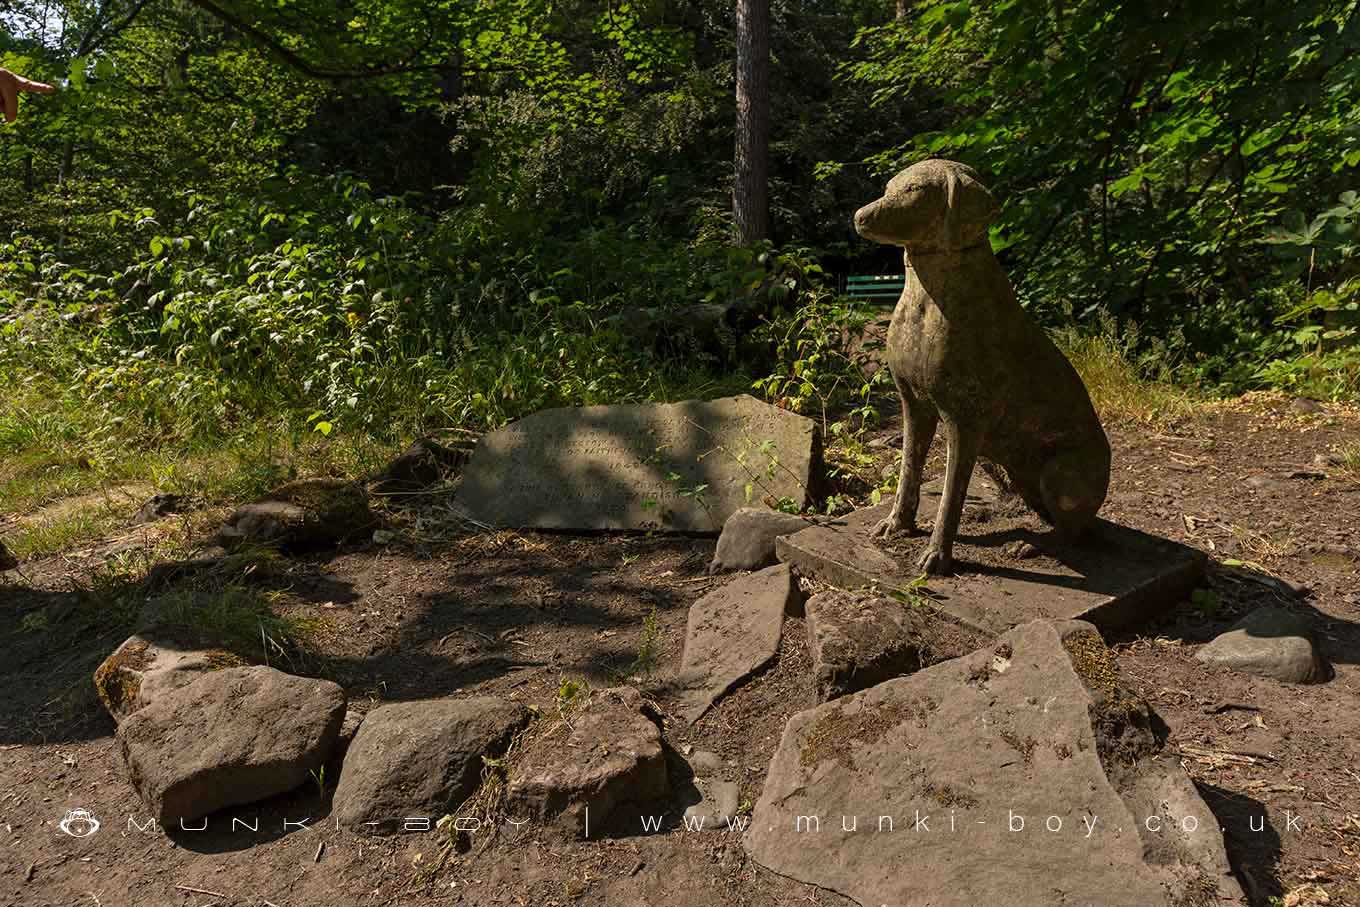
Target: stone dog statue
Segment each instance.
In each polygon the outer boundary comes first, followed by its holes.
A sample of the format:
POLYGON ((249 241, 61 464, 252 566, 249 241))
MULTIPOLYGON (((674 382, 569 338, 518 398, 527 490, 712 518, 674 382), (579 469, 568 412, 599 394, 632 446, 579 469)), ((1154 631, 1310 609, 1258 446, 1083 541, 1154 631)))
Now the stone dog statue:
POLYGON ((972 168, 947 160, 927 160, 902 171, 889 182, 884 196, 855 213, 855 229, 866 238, 903 247, 907 279, 887 334, 886 359, 903 404, 903 451, 899 484, 891 515, 874 530, 879 537, 900 531, 914 532, 923 465, 940 420, 948 443, 944 490, 928 547, 916 565, 922 572, 938 575, 952 570, 951 550, 976 459, 1007 495, 1017 494, 1066 540, 1087 529, 1106 497, 1111 449, 1085 387, 1071 364, 1017 302, 1010 282, 990 249, 988 228, 999 208, 972 168))

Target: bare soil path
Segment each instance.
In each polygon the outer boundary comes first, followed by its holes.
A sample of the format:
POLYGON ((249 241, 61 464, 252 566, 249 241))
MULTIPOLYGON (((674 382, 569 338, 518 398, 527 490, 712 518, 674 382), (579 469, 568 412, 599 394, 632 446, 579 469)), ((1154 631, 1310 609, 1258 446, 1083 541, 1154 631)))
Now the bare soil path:
MULTIPOLYGON (((1104 516, 1201 547, 1213 556, 1208 594, 1116 642, 1120 664, 1171 728, 1172 741, 1224 827, 1229 856, 1255 904, 1360 904, 1360 476, 1313 460, 1360 438, 1360 414, 1334 407, 1303 414, 1282 400, 1263 398, 1208 406, 1171 428, 1114 426, 1115 476, 1104 516), (1310 617, 1336 676, 1324 685, 1293 686, 1207 669, 1192 658, 1196 648, 1258 604, 1280 604, 1310 617)), ((128 824, 144 820, 89 680, 96 665, 125 637, 131 616, 99 610, 115 597, 89 577, 95 546, 26 563, 0 590, 0 905, 282 906, 366 904, 639 905, 665 900, 756 907, 849 904, 842 898, 772 875, 749 862, 735 833, 621 830, 591 841, 562 846, 529 834, 455 856, 436 873, 444 836, 436 831, 377 840, 336 829, 329 819, 332 778, 260 805, 257 832, 213 818, 207 831, 166 837, 128 824), (68 837, 57 825, 73 809, 88 809, 103 825, 89 838, 68 837)), ((379 702, 491 693, 552 710, 564 678, 584 678, 595 686, 653 682, 649 669, 678 662, 688 606, 723 580, 705 576, 712 539, 499 533, 443 536, 416 529, 387 546, 360 544, 327 557, 286 559, 237 579, 266 596, 276 612, 312 629, 303 651, 278 654, 284 669, 336 679, 361 711, 379 702)), ((779 661, 687 730, 676 720, 666 730, 671 747, 715 750, 748 804, 758 798, 766 766, 788 716, 815 703, 803 628, 789 620, 779 661)), ((116 550, 127 550, 128 532, 120 531, 116 550)))

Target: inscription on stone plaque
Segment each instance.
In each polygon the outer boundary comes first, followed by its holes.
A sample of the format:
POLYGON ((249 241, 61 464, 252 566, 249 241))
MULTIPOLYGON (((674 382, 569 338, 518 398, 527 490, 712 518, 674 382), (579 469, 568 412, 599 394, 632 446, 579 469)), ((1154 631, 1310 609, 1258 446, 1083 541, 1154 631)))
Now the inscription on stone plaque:
POLYGON ((709 401, 558 408, 535 413, 483 438, 473 453, 457 495, 457 501, 474 519, 501 528, 660 530, 682 532, 718 532, 729 515, 742 506, 790 504, 801 509, 811 501, 809 487, 821 456, 815 422, 744 395, 709 401))

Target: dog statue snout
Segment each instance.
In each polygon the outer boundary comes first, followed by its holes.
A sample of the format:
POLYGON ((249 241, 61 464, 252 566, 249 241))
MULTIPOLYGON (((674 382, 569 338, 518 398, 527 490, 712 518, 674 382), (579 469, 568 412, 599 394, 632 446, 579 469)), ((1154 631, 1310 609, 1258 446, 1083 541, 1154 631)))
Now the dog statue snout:
POLYGON ((886 222, 890 219, 889 200, 886 196, 857 209, 853 219, 855 230, 862 238, 885 243, 895 243, 897 238, 886 222))
POLYGON ((874 208, 879 202, 873 202, 858 209, 853 216, 853 224, 855 229, 858 234, 867 238, 866 231, 871 220, 874 208))

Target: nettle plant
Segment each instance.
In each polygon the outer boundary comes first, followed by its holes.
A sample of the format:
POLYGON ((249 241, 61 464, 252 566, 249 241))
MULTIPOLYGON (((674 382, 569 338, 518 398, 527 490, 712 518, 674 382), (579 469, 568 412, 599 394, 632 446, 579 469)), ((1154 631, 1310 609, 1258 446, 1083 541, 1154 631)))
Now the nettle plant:
POLYGON ((1356 343, 1360 322, 1360 259, 1356 258, 1360 233, 1360 194, 1353 190, 1340 194, 1338 203, 1310 220, 1301 212, 1292 212, 1286 225, 1269 232, 1263 242, 1287 249, 1289 254, 1306 262, 1301 299, 1276 318, 1276 324, 1289 329, 1288 341, 1292 354, 1271 360, 1258 373, 1258 377, 1270 385, 1282 386, 1337 399, 1360 391, 1360 343, 1356 343))

